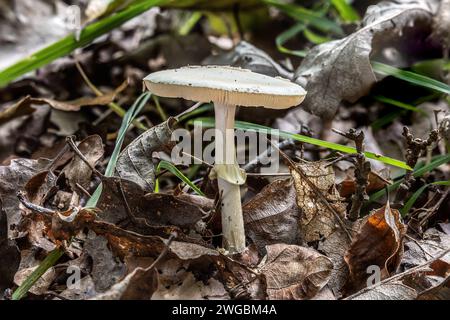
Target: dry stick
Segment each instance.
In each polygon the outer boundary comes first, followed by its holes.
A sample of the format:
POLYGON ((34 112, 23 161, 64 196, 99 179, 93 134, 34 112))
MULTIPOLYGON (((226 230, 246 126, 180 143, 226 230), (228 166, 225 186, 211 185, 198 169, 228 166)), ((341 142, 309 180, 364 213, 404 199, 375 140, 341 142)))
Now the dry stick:
POLYGON ((336 133, 345 137, 350 140, 354 141, 357 152, 353 157, 356 158, 355 165, 355 171, 356 189, 354 194, 352 198, 352 203, 351 208, 349 214, 349 220, 355 221, 359 218, 360 212, 364 202, 368 197, 366 190, 369 183, 368 178, 371 171, 371 167, 370 162, 366 160, 364 153, 364 132, 362 131, 357 132, 355 129, 351 129, 346 133, 336 129, 331 129, 336 133))
POLYGON ((67 138, 66 136, 66 141, 71 149, 75 152, 78 157, 85 163, 96 176, 100 177, 104 177, 104 175, 97 170, 87 159, 81 152, 78 148, 74 140, 73 141, 73 136, 68 136, 67 138))
POLYGON ((155 267, 165 255, 166 255, 173 240, 177 237, 177 233, 176 232, 172 232, 168 239, 165 247, 162 252, 161 252, 157 258, 146 270, 147 271, 155 267))
MULTIPOLYGON (((408 127, 404 126, 402 135, 403 135, 406 141, 407 146, 405 158, 406 158, 406 164, 413 168, 415 167, 419 158, 424 151, 433 143, 437 141, 438 137, 438 130, 436 129, 432 130, 429 134, 428 138, 425 140, 419 138, 415 138, 411 133, 408 127)), ((413 173, 415 173, 411 170, 406 172, 403 182, 399 186, 395 199, 393 208, 399 208, 404 205, 404 201, 407 195, 412 183, 415 179, 413 173)))
POLYGON ((418 266, 414 267, 399 274, 395 275, 377 283, 376 284, 369 287, 367 287, 361 290, 356 293, 345 298, 344 300, 349 300, 364 293, 373 289, 381 285, 401 278, 409 274, 416 272, 425 267, 442 258, 450 252, 450 249, 446 249, 448 250, 445 250, 440 254, 434 258, 418 266))
POLYGON ((306 181, 309 187, 314 190, 315 194, 317 194, 319 198, 322 202, 327 208, 335 217, 341 227, 350 241, 352 241, 352 237, 341 218, 333 207, 322 193, 320 189, 316 187, 316 185, 312 182, 310 180, 303 170, 299 167, 281 150, 271 141, 270 142, 280 154, 288 163, 290 167, 296 171, 301 177, 302 179, 306 181))

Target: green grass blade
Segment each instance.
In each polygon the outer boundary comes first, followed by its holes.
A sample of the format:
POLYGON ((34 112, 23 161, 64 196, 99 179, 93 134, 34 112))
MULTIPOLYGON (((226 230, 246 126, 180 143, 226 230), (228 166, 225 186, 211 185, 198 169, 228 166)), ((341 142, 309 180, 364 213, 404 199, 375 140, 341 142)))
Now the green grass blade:
MULTIPOLYGON (((104 175, 108 177, 112 176, 114 172, 117 162, 127 131, 131 124, 147 103, 151 95, 150 91, 145 93, 141 94, 132 106, 127 112, 124 117, 118 134, 113 152, 109 161, 104 175)), ((86 207, 95 207, 101 195, 102 191, 102 185, 100 184, 87 202, 86 207)))
POLYGON ((372 61, 372 66, 375 72, 383 75, 392 76, 397 78, 411 83, 417 85, 424 87, 441 92, 445 94, 450 94, 450 86, 446 84, 431 78, 409 71, 402 70, 376 61, 372 61))
POLYGON ((6 85, 10 82, 23 75, 47 64, 74 51, 75 49, 83 47, 89 44, 95 39, 105 34, 146 11, 152 7, 169 2, 169 0, 146 0, 130 6, 124 10, 102 19, 85 27, 80 34, 79 40, 77 41, 74 34, 69 35, 58 41, 38 51, 26 58, 1 71, 0 72, 0 88, 6 85))
POLYGON ((414 193, 408 200, 404 206, 400 211, 403 217, 408 213, 416 201, 419 197, 424 191, 427 188, 431 185, 439 185, 450 186, 450 181, 437 181, 432 183, 424 185, 414 192, 414 193))
POLYGON ((330 32, 337 35, 343 36, 344 34, 343 30, 338 24, 333 21, 323 17, 319 14, 313 11, 297 5, 284 3, 278 0, 261 0, 261 2, 267 5, 275 7, 289 16, 296 20, 300 21, 305 22, 313 26, 317 29, 326 33, 330 32))
MULTIPOLYGON (((170 162, 163 160, 161 160, 158 165, 156 170, 157 174, 159 173, 161 169, 164 169, 169 171, 185 183, 198 194, 202 196, 205 196, 203 192, 187 177, 173 164, 170 162)), ((155 192, 159 191, 159 182, 155 184, 158 186, 158 187, 155 186, 155 192)))
POLYGON ((374 96, 375 100, 391 105, 398 107, 403 109, 412 111, 417 112, 424 114, 427 114, 423 110, 416 107, 412 105, 393 99, 384 96, 376 95, 378 96, 374 96))
POLYGON ((27 294, 29 290, 42 275, 51 267, 55 264, 64 253, 62 249, 57 248, 50 252, 47 256, 41 263, 25 280, 14 292, 12 296, 12 300, 19 300, 23 298, 27 294))
POLYGON ((305 57, 307 53, 305 50, 292 50, 285 47, 284 44, 288 41, 294 37, 299 33, 305 30, 305 25, 303 22, 299 22, 286 30, 280 34, 276 37, 275 41, 277 48, 280 52, 297 56, 301 57, 305 57))
POLYGON ((189 17, 183 25, 179 28, 178 33, 180 36, 184 36, 188 35, 198 22, 203 16, 203 13, 199 11, 194 11, 196 12, 191 13, 189 17))
MULTIPOLYGON (((420 177, 426 173, 430 172, 438 167, 443 164, 450 162, 450 152, 449 154, 443 155, 435 158, 432 162, 427 165, 424 166, 420 165, 420 168, 414 170, 413 176, 417 178, 418 177, 420 177)), ((373 202, 379 199, 385 195, 385 189, 378 191, 371 195, 370 196, 368 202, 373 202)), ((391 192, 397 189, 400 185, 402 181, 403 180, 400 180, 387 187, 388 191, 391 192)))
POLYGON ((332 40, 328 37, 320 35, 314 32, 308 28, 306 28, 303 32, 303 34, 307 40, 316 45, 330 41, 332 40))
POLYGON ((381 129, 381 128, 390 123, 397 118, 404 115, 407 112, 404 110, 396 110, 382 117, 377 119, 373 122, 372 122, 371 126, 374 131, 381 129))
MULTIPOLYGON (((356 153, 356 149, 352 147, 342 145, 326 141, 297 134, 277 130, 264 126, 247 122, 240 121, 236 121, 235 128, 241 130, 252 130, 268 134, 278 135, 284 138, 288 138, 322 147, 346 153, 352 154, 356 153)), ((409 170, 413 170, 402 161, 370 152, 365 152, 366 157, 394 166, 409 170)), ((210 127, 214 127, 215 123, 214 118, 199 118, 188 121, 191 125, 195 122, 201 122, 202 126, 210 127)))
POLYGON ((341 18, 344 22, 356 22, 360 20, 361 19, 359 15, 353 7, 345 0, 331 0, 332 5, 333 5, 338 12, 341 18))

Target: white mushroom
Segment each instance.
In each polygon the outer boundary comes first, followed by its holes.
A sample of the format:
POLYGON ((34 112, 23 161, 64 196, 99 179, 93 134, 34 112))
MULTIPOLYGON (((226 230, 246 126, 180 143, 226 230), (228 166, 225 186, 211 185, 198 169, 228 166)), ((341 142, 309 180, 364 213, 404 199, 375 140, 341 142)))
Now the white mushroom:
POLYGON ((216 128, 223 137, 216 137, 215 148, 215 170, 218 180, 218 185, 222 203, 221 211, 222 219, 222 230, 224 246, 231 254, 242 252, 245 247, 245 236, 241 205, 240 187, 245 181, 245 174, 236 163, 236 153, 234 143, 234 121, 236 105, 250 107, 260 107, 279 109, 283 109, 298 105, 302 102, 306 94, 305 90, 300 86, 282 78, 274 78, 238 68, 219 66, 191 66, 178 69, 161 71, 150 74, 144 80, 147 87, 154 94, 165 97, 182 98, 199 102, 213 102, 215 110, 216 128))

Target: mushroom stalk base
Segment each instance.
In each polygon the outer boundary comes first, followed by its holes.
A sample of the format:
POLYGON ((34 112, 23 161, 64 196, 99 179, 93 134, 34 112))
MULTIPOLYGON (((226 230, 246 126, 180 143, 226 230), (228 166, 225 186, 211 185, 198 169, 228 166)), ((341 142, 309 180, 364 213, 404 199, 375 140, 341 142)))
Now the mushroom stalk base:
MULTIPOLYGON (((218 183, 219 193, 221 197, 221 214, 223 241, 223 245, 230 254, 242 252, 245 248, 245 235, 244 226, 241 203, 240 186, 235 183, 231 183, 218 175, 218 183)), ((215 113, 217 134, 222 134, 222 139, 216 139, 215 163, 233 166, 238 166, 236 162, 236 154, 234 142, 234 119, 236 106, 232 105, 227 105, 215 103, 215 113)))

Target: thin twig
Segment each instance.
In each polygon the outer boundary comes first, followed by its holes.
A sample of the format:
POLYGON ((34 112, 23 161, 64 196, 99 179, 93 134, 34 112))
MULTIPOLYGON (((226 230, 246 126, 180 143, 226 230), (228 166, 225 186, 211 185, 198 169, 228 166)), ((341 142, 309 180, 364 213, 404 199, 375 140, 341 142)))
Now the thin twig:
POLYGON ((370 162, 366 160, 364 153, 364 132, 362 131, 357 132, 355 129, 351 129, 347 132, 343 132, 336 129, 332 129, 332 131, 354 142, 357 152, 354 156, 355 160, 355 173, 356 187, 354 195, 352 197, 352 202, 351 207, 349 213, 349 220, 355 221, 359 218, 361 209, 364 203, 368 198, 366 190, 369 183, 368 178, 371 171, 371 167, 370 162))
POLYGON ((73 141, 73 136, 70 136, 66 137, 66 142, 67 142, 69 146, 82 161, 90 168, 93 173, 99 177, 104 177, 104 175, 97 170, 87 159, 81 152, 78 148, 74 140, 73 141))
MULTIPOLYGON (((422 154, 430 146, 435 142, 436 142, 439 136, 437 129, 431 130, 426 140, 414 137, 410 131, 408 127, 404 126, 402 135, 404 136, 407 145, 405 157, 406 159, 406 164, 412 168, 414 168, 419 158, 422 154)), ((404 201, 411 187, 413 181, 415 180, 413 171, 407 171, 403 180, 398 189, 393 207, 398 208, 402 207, 404 205, 404 201)))

